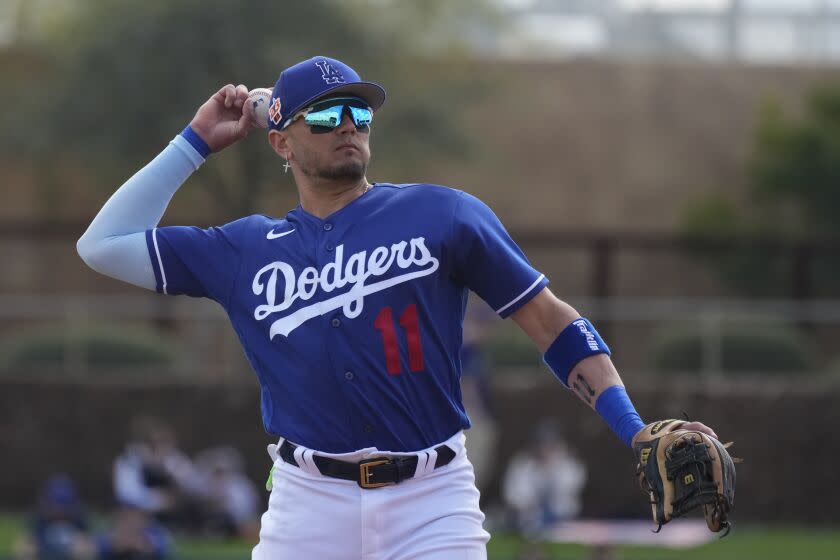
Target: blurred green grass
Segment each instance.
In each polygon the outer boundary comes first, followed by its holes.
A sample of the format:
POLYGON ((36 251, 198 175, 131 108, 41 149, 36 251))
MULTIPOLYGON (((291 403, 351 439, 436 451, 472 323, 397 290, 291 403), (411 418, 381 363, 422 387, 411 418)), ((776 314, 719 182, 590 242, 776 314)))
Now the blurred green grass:
MULTIPOLYGON (((620 547, 613 551, 611 558, 623 560, 730 560, 834 560, 840 557, 840 530, 750 526, 742 528, 736 527, 730 536, 699 547, 688 549, 674 549, 632 546, 620 547)), ((560 544, 532 544, 514 535, 495 534, 487 547, 489 560, 516 560, 528 547, 539 547, 548 560, 581 560, 593 558, 593 551, 585 546, 560 544)), ((177 553, 173 560, 238 560, 250 558, 251 545, 242 542, 210 539, 179 539, 176 547, 177 553)), ((23 530, 25 521, 19 514, 0 514, 0 559, 10 558, 12 543, 23 530)))

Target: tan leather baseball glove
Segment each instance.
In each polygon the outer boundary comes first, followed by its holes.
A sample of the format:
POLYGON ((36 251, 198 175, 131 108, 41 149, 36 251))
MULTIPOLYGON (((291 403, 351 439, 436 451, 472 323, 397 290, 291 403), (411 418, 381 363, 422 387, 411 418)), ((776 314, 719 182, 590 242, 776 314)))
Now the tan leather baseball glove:
POLYGON ((733 505, 736 476, 734 462, 727 450, 730 444, 725 445, 704 433, 682 429, 685 421, 670 419, 649 424, 637 436, 633 447, 637 460, 637 474, 641 487, 650 497, 653 519, 659 526, 658 530, 667 522, 701 506, 710 531, 717 532, 730 527, 728 516, 733 505))

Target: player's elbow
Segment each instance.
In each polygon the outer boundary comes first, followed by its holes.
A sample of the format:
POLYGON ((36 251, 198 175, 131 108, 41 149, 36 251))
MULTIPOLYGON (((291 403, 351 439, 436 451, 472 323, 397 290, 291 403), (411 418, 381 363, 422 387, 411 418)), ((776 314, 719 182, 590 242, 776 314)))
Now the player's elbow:
POLYGON ((82 235, 76 242, 76 250, 81 259, 90 267, 90 263, 94 257, 94 250, 93 245, 86 235, 82 235))
POLYGON ((146 248, 145 234, 141 232, 131 234, 106 236, 105 237, 93 236, 88 232, 78 240, 76 246, 77 252, 86 265, 98 273, 150 290, 156 290, 156 280, 148 252, 146 248))
POLYGON ((91 266, 90 262, 92 261, 93 257, 93 250, 91 244, 87 238, 84 235, 78 239, 76 243, 76 249, 78 254, 82 260, 86 264, 90 267, 91 266))
POLYGON ((100 243, 86 235, 84 235, 78 239, 76 246, 76 250, 82 260, 87 266, 96 271, 102 273, 104 257, 103 251, 100 243))

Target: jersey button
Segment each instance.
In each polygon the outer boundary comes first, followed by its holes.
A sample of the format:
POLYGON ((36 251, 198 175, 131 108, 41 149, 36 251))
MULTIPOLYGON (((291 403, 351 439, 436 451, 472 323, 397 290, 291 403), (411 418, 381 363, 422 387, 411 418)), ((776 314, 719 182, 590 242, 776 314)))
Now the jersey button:
POLYGON ((332 327, 336 328, 340 326, 341 324, 341 322, 339 318, 333 318, 330 323, 332 327))
POLYGON ((322 228, 326 231, 331 231, 333 228, 333 224, 329 223, 325 223, 322 228))
POLYGON ((330 252, 333 251, 334 247, 332 244, 327 244, 325 247, 326 250, 330 252))
POLYGON ((365 433, 371 433, 373 430, 372 426, 368 424, 364 425, 363 429, 365 433))
POLYGON ((354 378, 354 374, 352 371, 349 371, 345 372, 345 378, 348 380, 353 380, 354 378))

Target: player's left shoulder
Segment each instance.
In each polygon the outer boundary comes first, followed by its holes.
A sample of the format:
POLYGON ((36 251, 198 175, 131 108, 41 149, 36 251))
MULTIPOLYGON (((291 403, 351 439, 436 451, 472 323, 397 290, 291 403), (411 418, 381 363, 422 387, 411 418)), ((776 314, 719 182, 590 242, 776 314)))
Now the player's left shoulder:
POLYGON ((464 192, 444 185, 425 183, 412 183, 392 184, 377 184, 376 187, 381 188, 393 199, 402 202, 408 202, 414 204, 438 204, 440 208, 456 204, 462 192, 464 192))

